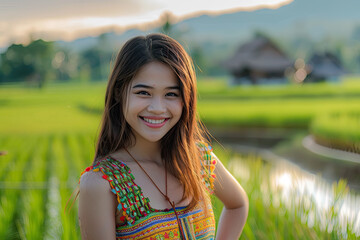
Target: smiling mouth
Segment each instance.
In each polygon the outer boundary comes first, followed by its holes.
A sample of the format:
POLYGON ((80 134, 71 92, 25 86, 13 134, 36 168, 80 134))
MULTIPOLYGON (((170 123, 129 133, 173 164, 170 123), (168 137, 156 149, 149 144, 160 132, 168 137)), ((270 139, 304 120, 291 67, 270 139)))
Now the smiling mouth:
POLYGON ((153 124, 159 124, 163 123, 170 118, 155 119, 153 119, 142 117, 140 117, 141 119, 148 123, 153 124))

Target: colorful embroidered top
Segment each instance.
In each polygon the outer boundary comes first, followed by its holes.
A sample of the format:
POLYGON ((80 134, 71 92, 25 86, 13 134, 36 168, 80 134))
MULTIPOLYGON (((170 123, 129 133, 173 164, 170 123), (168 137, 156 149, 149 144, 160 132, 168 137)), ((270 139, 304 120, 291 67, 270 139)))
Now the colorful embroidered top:
MULTIPOLYGON (((111 187, 111 191, 116 195, 118 203, 118 209, 123 211, 123 215, 120 219, 121 223, 116 226, 116 239, 148 239, 152 240, 165 239, 180 239, 180 235, 177 220, 173 209, 158 210, 151 207, 149 199, 143 195, 141 188, 135 184, 133 175, 130 168, 124 163, 109 157, 104 160, 99 162, 94 165, 87 168, 81 174, 90 171, 100 171, 104 174, 102 177, 108 181, 111 187)), ((215 239, 215 220, 211 204, 208 200, 207 214, 205 214, 204 207, 204 203, 199 203, 191 210, 186 207, 175 207, 185 233, 185 239, 215 239)), ((213 172, 215 167, 216 161, 211 155, 212 148, 204 144, 199 144, 203 157, 201 162, 202 168, 201 172, 205 185, 211 194, 213 191, 213 183, 215 176, 213 172)))

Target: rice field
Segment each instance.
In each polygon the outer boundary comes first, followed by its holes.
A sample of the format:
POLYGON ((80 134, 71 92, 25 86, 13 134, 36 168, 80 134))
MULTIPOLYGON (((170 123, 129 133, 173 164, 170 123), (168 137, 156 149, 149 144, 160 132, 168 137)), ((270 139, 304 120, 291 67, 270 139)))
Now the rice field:
MULTIPOLYGON (((94 137, 90 134, 58 134, 26 136, 22 137, 7 135, 1 135, 0 140, 1 149, 7 151, 6 155, 1 156, 0 181, 0 239, 80 239, 79 227, 77 217, 77 201, 71 210, 64 212, 66 204, 72 193, 76 189, 80 172, 91 163, 94 152, 94 137)), ((249 217, 244 229, 241 239, 346 239, 339 233, 339 229, 335 228, 331 231, 316 224, 310 227, 308 222, 304 221, 302 216, 307 213, 308 208, 285 208, 286 203, 279 199, 280 192, 270 192, 264 190, 264 183, 270 186, 271 166, 263 162, 259 158, 252 156, 247 156, 235 159, 230 152, 215 146, 215 152, 228 168, 233 172, 248 194, 250 201, 250 208, 249 217)), ((215 219, 219 219, 222 206, 219 201, 214 200, 215 219)), ((347 239, 357 239, 354 230, 349 223, 349 229, 346 233, 347 239)), ((346 185, 338 183, 339 188, 346 189, 346 185)), ((297 195, 288 196, 296 201, 297 195)))
POLYGON ((66 135, 56 134, 58 135, 38 136, 25 136, 21 138, 9 136, 1 136, 0 141, 1 149, 6 149, 7 154, 0 157, 1 162, 0 185, 0 220, 1 224, 0 233, 0 239, 79 239, 79 230, 77 220, 76 206, 68 213, 64 213, 65 205, 67 201, 70 197, 77 184, 79 174, 85 166, 91 164, 91 158, 93 154, 93 139, 89 135, 79 134, 70 134, 66 135))
POLYGON ((240 99, 244 100, 249 99, 265 99, 278 98, 285 99, 298 98, 302 99, 307 98, 317 98, 336 97, 353 98, 359 97, 360 89, 360 80, 359 76, 347 76, 336 82, 327 82, 312 84, 301 84, 267 85, 259 85, 255 86, 249 85, 243 85, 233 86, 229 85, 227 78, 200 78, 198 81, 198 87, 201 99, 240 99))
MULTIPOLYGON (((20 86, 0 86, 0 154, 0 185, 0 239, 80 239, 76 202, 71 211, 64 213, 65 206, 72 193, 76 188, 80 172, 92 162, 103 102, 105 87, 105 83, 98 83, 89 85, 68 83, 64 84, 55 83, 42 90, 24 88, 20 86)), ((313 85, 314 90, 307 86, 272 87, 220 88, 226 86, 223 80, 210 81, 205 84, 203 80, 199 81, 200 98, 199 103, 199 113, 202 119, 208 126, 217 125, 252 127, 296 127, 307 128, 315 117, 334 112, 352 112, 360 107, 360 97, 355 94, 360 92, 356 80, 351 79, 334 89, 333 85, 313 85), (315 89, 321 89, 319 96, 315 96, 315 89), (349 87, 351 80, 354 84, 349 87)), ((251 170, 248 180, 241 175, 238 179, 248 193, 251 206, 248 220, 241 239, 346 239, 335 230, 324 229, 315 225, 310 227, 297 212, 306 210, 284 209, 281 205, 265 201, 276 195, 265 195, 262 183, 268 181, 270 171, 268 165, 252 157, 245 157, 239 162, 251 170)), ((229 167, 233 161, 229 154, 218 148, 216 152, 229 167)), ((217 220, 221 210, 221 204, 214 200, 217 220)), ((348 239, 354 239, 358 237, 350 227, 347 233, 348 239)), ((318 126, 327 121, 331 130, 331 118, 320 119, 318 126)), ((337 123, 344 129, 350 124, 344 120, 337 123)), ((338 183, 339 188, 346 188, 342 183, 338 183)))
POLYGON ((283 99, 258 100, 244 101, 240 100, 236 101, 228 100, 216 100, 201 101, 199 104, 199 112, 202 119, 205 123, 212 125, 221 125, 226 124, 227 126, 248 127, 301 128, 306 129, 310 124, 312 120, 315 116, 325 114, 336 111, 351 111, 358 108, 360 105, 360 98, 350 101, 343 99, 329 98, 331 99, 291 99, 287 100, 283 99))
MULTIPOLYGON (((326 183, 320 177, 309 174, 299 173, 297 168, 286 166, 286 163, 270 164, 263 161, 256 155, 241 155, 228 151, 223 151, 220 147, 215 147, 215 153, 226 162, 227 167, 243 186, 249 196, 250 207, 248 220, 240 239, 358 239, 360 236, 360 216, 359 195, 350 192, 344 180, 330 184, 326 183)), ((217 217, 222 206, 219 201, 214 200, 214 204, 217 217)))
MULTIPOLYGON (((199 114, 204 123, 210 125, 221 125, 241 127, 255 127, 298 128, 307 129, 316 116, 340 112, 351 112, 358 111, 360 104, 360 79, 354 79, 350 78, 336 84, 293 85, 271 86, 253 86, 227 87, 225 79, 209 80, 199 80, 199 114)), ((105 83, 101 82, 93 84, 53 84, 45 89, 27 89, 20 87, 0 86, 0 133, 21 134, 68 132, 85 132, 97 130, 102 111, 105 91, 105 83)))
POLYGON ((358 112, 340 112, 329 114, 320 115, 315 118, 312 122, 310 128, 311 133, 313 134, 315 138, 320 144, 325 145, 329 147, 341 149, 353 152, 360 153, 360 111, 358 112))
POLYGON ((326 83, 295 85, 243 86, 228 86, 225 79, 199 80, 199 114, 204 122, 211 125, 222 125, 242 127, 255 127, 298 128, 307 129, 316 116, 337 112, 351 112, 358 111, 360 104, 360 78, 348 77, 337 83, 326 83))

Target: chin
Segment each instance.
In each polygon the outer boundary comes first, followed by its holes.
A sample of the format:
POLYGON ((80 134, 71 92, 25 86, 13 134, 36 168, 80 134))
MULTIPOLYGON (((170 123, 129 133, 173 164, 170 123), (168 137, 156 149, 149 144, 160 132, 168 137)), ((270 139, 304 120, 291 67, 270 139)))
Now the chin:
POLYGON ((144 140, 148 142, 155 143, 160 141, 165 135, 154 135, 148 134, 150 135, 142 135, 138 136, 140 135, 137 136, 140 137, 144 140))
POLYGON ((144 138, 148 141, 154 143, 158 142, 165 136, 160 136, 162 137, 152 137, 144 138))

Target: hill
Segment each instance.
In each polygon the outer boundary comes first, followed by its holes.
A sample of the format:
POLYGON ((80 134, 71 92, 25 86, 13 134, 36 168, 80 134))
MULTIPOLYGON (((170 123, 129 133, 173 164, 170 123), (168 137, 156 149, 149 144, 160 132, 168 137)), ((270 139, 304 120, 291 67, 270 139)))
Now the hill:
MULTIPOLYGON (((249 38, 254 31, 262 31, 278 38, 289 39, 294 39, 305 36, 312 40, 321 40, 325 38, 334 37, 350 38, 353 35, 356 28, 360 23, 360 15, 357 10, 360 9, 360 1, 354 0, 341 1, 339 0, 296 0, 291 3, 276 9, 262 9, 248 12, 244 11, 219 15, 203 15, 187 19, 174 24, 174 31, 181 33, 183 38, 188 42, 220 42, 230 44, 230 45, 249 38)), ((118 47, 123 42, 127 39, 133 36, 146 33, 136 29, 131 29, 122 33, 110 33, 107 35, 110 46, 118 47)), ((86 37, 70 42, 58 41, 61 45, 78 50, 88 47, 96 43, 98 37, 86 37)), ((158 31, 156 27, 155 29, 148 29, 147 33, 158 31)))

